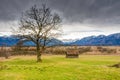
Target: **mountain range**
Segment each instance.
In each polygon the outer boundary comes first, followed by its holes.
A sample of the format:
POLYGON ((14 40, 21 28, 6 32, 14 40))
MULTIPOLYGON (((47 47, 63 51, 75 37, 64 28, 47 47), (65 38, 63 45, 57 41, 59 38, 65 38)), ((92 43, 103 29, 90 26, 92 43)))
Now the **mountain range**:
MULTIPOLYGON (((19 38, 15 36, 1 36, 0 39, 0 46, 14 46, 20 43, 21 42, 23 41, 19 38)), ((63 45, 63 42, 54 38, 49 40, 51 41, 46 45, 49 46, 62 45, 63 45)), ((24 41, 23 45, 26 46, 35 46, 35 44, 31 41, 29 41, 25 40, 27 41, 23 40, 24 41)))
MULTIPOLYGON (((105 35, 93 36, 86 37, 81 39, 75 40, 71 42, 72 41, 68 42, 64 42, 57 39, 51 39, 52 42, 48 44, 48 46, 61 45, 67 45, 65 46, 69 45, 73 45, 86 46, 120 46, 120 33, 116 33, 114 34, 113 34, 106 36, 105 35)), ((0 39, 0 46, 12 46, 16 45, 19 41, 20 39, 18 37, 12 36, 1 36, 0 39)), ((24 45, 29 46, 35 46, 35 44, 30 41, 28 41, 24 43, 24 45)))
POLYGON ((81 46, 79 45, 84 46, 120 46, 120 33, 115 33, 117 34, 112 34, 107 36, 103 35, 95 36, 91 36, 83 38, 79 40, 77 40, 68 44, 69 45, 77 45, 81 46))

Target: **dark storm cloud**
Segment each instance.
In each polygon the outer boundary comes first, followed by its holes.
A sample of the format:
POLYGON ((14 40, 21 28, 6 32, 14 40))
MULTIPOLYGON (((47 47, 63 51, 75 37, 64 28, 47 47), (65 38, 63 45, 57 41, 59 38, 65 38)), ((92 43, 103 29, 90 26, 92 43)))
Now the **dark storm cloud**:
MULTIPOLYGON (((0 0, 0 21, 10 21, 18 19, 21 15, 23 11, 24 12, 26 9, 30 8, 30 6, 34 5, 36 2, 36 0, 0 0)), ((42 0, 38 0, 40 1, 42 0)))
POLYGON ((84 24, 88 23, 87 24, 108 25, 119 25, 120 23, 120 0, 0 0, 0 19, 1 21, 10 20, 14 20, 19 18, 21 14, 21 12, 27 9, 32 5, 36 4, 40 5, 42 3, 47 3, 48 5, 49 6, 53 8, 57 11, 61 13, 62 13, 62 15, 66 21, 66 22, 70 23, 73 22, 79 22, 84 24))
POLYGON ((58 0, 60 1, 56 0, 52 0, 54 1, 50 3, 53 5, 62 12, 63 12, 63 14, 66 19, 67 20, 71 22, 79 22, 83 23, 98 24, 100 25, 101 24, 107 25, 112 24, 110 25, 119 24, 120 22, 120 0, 58 0))

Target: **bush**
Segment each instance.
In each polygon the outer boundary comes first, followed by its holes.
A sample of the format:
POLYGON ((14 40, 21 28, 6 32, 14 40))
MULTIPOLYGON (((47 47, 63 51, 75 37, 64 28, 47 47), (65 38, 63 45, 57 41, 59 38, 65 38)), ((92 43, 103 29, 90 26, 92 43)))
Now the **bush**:
POLYGON ((91 51, 91 47, 81 47, 83 48, 78 48, 79 52, 79 54, 85 53, 86 52, 90 52, 91 51))
POLYGON ((5 57, 5 59, 7 59, 12 55, 8 52, 10 51, 0 50, 0 57, 5 57))
POLYGON ((102 52, 103 53, 116 53, 116 49, 112 49, 100 47, 97 47, 98 51, 102 52))
POLYGON ((35 55, 36 53, 35 49, 29 47, 19 46, 15 46, 13 47, 12 48, 12 53, 11 51, 12 55, 35 55))
POLYGON ((55 48, 50 48, 46 50, 45 49, 45 53, 50 54, 62 54, 60 55, 66 54, 66 50, 65 49, 55 48))

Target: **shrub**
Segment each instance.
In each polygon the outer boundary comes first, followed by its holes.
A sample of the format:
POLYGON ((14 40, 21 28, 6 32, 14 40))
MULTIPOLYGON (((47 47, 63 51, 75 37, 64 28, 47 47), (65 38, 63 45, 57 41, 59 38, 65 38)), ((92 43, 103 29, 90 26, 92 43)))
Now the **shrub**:
POLYGON ((103 53, 116 53, 116 49, 112 49, 100 47, 97 47, 98 51, 102 52, 103 53))
POLYGON ((19 46, 16 46, 12 47, 12 53, 11 51, 12 55, 35 55, 36 53, 35 49, 28 47, 21 46, 23 47, 19 46))
POLYGON ((87 52, 90 52, 91 51, 91 47, 81 47, 83 48, 78 48, 80 54, 87 52))
POLYGON ((62 54, 60 55, 65 54, 66 54, 66 50, 65 49, 55 48, 50 48, 46 50, 45 49, 45 53, 50 54, 62 54))
POLYGON ((4 49, 1 49, 0 52, 0 57, 5 57, 7 60, 11 54, 9 53, 10 52, 4 49))

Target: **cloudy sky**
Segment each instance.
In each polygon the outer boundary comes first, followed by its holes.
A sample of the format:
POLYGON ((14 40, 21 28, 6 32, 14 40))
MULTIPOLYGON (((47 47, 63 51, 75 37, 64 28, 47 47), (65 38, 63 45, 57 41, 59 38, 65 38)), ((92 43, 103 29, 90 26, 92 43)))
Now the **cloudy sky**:
POLYGON ((11 27, 17 27, 18 25, 17 21, 18 22, 22 12, 29 9, 29 8, 35 4, 38 4, 36 5, 40 6, 45 3, 55 11, 59 13, 63 20, 62 24, 63 32, 64 32, 60 38, 61 39, 76 39, 81 38, 87 36, 104 34, 107 35, 120 32, 120 0, 0 0, 0 35, 9 35, 11 31, 11 27))

